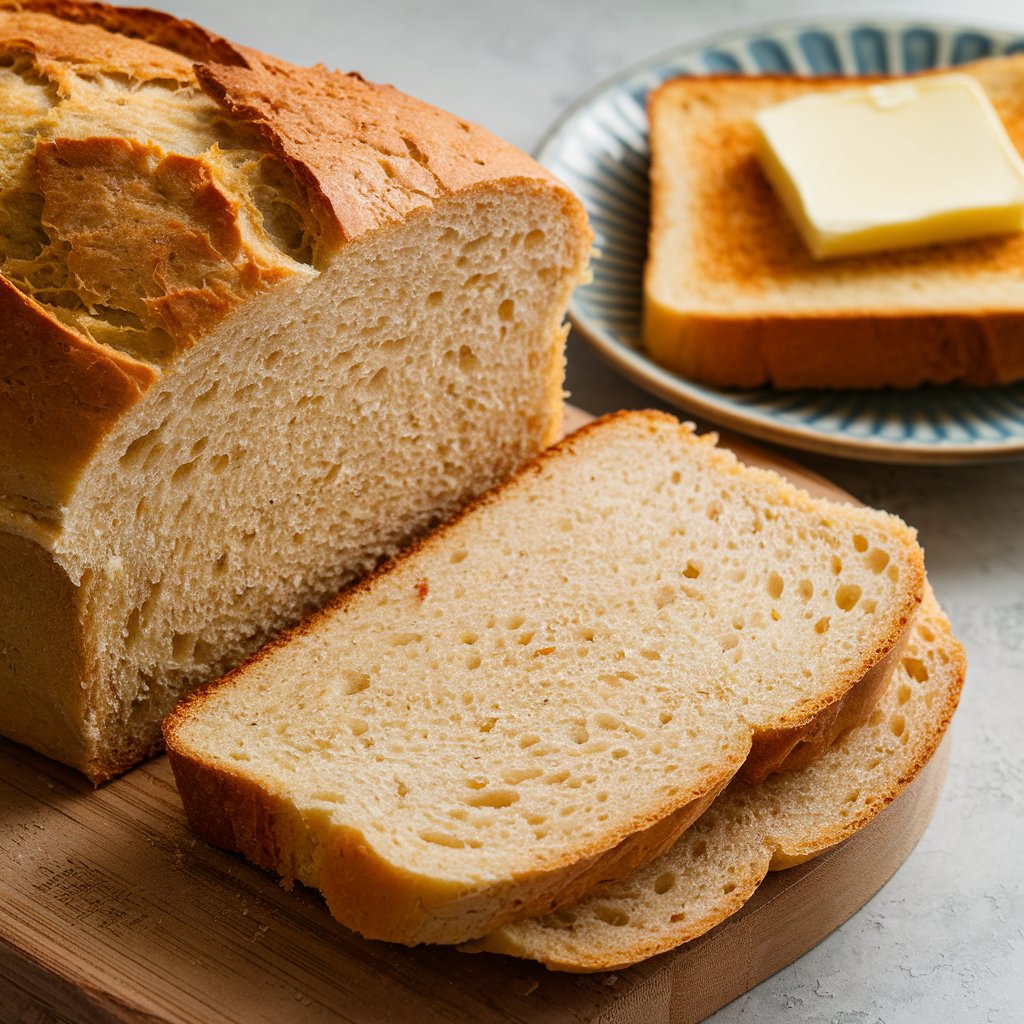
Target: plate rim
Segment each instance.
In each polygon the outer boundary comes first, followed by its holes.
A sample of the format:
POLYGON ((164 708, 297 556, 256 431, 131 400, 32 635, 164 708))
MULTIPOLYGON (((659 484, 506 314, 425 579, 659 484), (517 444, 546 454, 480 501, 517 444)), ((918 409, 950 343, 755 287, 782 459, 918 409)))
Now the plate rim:
MULTIPOLYGON (((749 416, 714 397, 714 389, 707 389, 668 370, 598 326, 580 310, 575 294, 569 303, 568 316, 574 330, 621 374, 662 400, 724 428, 766 441, 820 454, 874 462, 924 464, 947 464, 1004 461, 1024 456, 1024 438, 996 441, 986 439, 975 442, 925 442, 851 437, 845 434, 824 434, 816 428, 773 421, 756 411, 749 416), (700 392, 712 390, 710 398, 700 392)), ((920 28, 944 32, 977 33, 992 39, 1014 36, 1024 40, 1024 21, 1018 25, 979 22, 939 17, 905 17, 866 13, 857 15, 825 14, 819 17, 793 16, 766 20, 685 40, 617 71, 587 89, 555 118, 532 149, 532 155, 546 167, 553 147, 573 120, 597 99, 617 88, 625 81, 661 63, 699 56, 704 50, 718 46, 741 43, 758 36, 805 30, 827 32, 830 36, 859 27, 882 28, 888 32, 920 28)))

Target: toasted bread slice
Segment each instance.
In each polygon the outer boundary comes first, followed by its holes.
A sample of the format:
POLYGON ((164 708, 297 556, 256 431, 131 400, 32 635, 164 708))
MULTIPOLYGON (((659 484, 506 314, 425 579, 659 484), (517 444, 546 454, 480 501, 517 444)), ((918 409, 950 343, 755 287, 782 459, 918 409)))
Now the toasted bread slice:
POLYGON ((670 851, 621 882, 597 889, 575 906, 545 917, 511 923, 465 948, 470 952, 491 951, 540 961, 553 969, 581 972, 618 969, 697 938, 738 910, 770 871, 794 866, 832 847, 868 823, 912 781, 939 744, 959 699, 965 672, 964 653, 929 590, 900 663, 870 720, 849 733, 818 761, 803 770, 776 775, 759 786, 735 781, 670 851))
MULTIPOLYGON (((812 91, 845 89, 877 79, 717 76, 675 79, 655 91, 649 100, 651 152, 651 230, 645 278, 643 340, 654 360, 686 377, 720 387, 839 388, 912 387, 926 383, 1004 384, 1024 377, 1024 234, 821 262, 813 259, 756 161, 753 116, 761 109, 812 91)), ((1017 149, 1024 150, 1024 54, 964 66, 985 88, 1017 149)))
POLYGON ((507 920, 548 911, 662 853, 742 767, 751 778, 816 756, 875 704, 923 594, 923 560, 912 530, 887 514, 811 498, 773 473, 748 468, 668 415, 623 413, 580 430, 483 500, 214 687, 179 706, 164 728, 169 754, 190 822, 198 833, 283 874, 321 889, 338 920, 367 936, 402 942, 457 942, 484 934, 507 920))

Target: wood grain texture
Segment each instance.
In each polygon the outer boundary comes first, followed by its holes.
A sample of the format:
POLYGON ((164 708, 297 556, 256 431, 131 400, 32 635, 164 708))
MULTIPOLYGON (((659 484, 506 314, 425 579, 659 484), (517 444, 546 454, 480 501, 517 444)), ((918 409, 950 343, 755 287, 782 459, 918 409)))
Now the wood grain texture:
MULTIPOLYGON (((0 739, 0 1021, 20 1024, 145 1022, 175 1024, 214 1021, 226 1024, 468 1022, 475 1024, 688 1024, 700 1020, 808 950, 868 900, 898 868, 923 832, 941 793, 948 751, 945 743, 916 781, 864 830, 812 862, 771 876, 742 910, 699 941, 612 975, 559 975, 527 962, 489 955, 468 956, 444 947, 406 948, 362 940, 331 919, 318 895, 308 890, 285 891, 274 878, 235 856, 212 848, 190 835, 165 757, 155 759, 96 791, 78 773, 0 739)), ((815 493, 849 499, 826 481, 787 465, 786 474, 815 493)), ((741 446, 745 460, 780 467, 773 456, 741 446)))

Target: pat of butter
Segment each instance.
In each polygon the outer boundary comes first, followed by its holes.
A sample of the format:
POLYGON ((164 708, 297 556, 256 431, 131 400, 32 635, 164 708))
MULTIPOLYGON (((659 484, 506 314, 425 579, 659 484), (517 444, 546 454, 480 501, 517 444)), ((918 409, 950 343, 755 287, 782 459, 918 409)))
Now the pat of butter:
POLYGON ((1024 230, 1024 165, 983 89, 972 76, 953 73, 800 97, 763 110, 755 117, 759 161, 815 259, 897 249, 1024 230))

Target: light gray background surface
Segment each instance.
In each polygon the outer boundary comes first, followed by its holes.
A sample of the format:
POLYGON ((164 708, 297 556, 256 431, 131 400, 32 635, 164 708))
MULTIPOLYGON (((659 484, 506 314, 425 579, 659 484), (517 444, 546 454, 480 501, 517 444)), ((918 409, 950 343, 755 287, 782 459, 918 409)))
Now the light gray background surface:
MULTIPOLYGON (((715 1015, 715 1024, 764 1021, 785 1024, 1024 1021, 1024 501, 1024 461, 934 469, 882 466, 799 455, 795 456, 864 500, 898 513, 919 529, 934 587, 969 652, 968 686, 954 725, 953 763, 943 802, 923 841, 897 875, 864 909, 809 954, 715 1015)), ((217 0, 151 0, 237 40, 300 63, 320 62, 385 82, 474 120, 528 150, 567 105, 604 78, 657 52, 703 36, 780 19, 847 16, 914 17, 1024 30, 1024 0, 876 0, 872 3, 805 0, 497 0, 422 2, 411 0, 279 0, 273 4, 217 0)), ((594 412, 659 404, 616 376, 577 338, 569 349, 569 385, 576 403, 594 412)))

